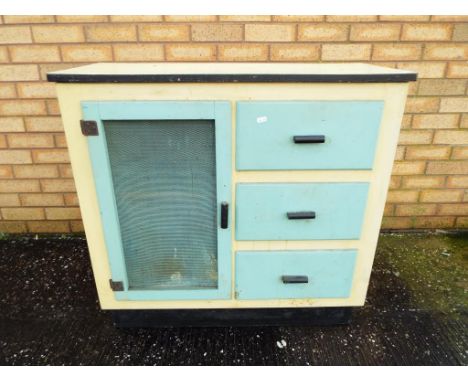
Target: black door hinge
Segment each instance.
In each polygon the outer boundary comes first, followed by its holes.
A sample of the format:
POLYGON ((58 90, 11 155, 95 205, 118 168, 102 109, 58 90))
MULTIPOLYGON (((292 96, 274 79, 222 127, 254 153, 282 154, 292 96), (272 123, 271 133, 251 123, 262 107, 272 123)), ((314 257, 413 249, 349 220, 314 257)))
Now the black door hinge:
POLYGON ((113 281, 111 278, 109 281, 111 289, 114 291, 124 291, 123 281, 113 281))
POLYGON ((97 122, 92 120, 80 120, 81 130, 83 135, 88 136, 97 136, 98 134, 97 122))

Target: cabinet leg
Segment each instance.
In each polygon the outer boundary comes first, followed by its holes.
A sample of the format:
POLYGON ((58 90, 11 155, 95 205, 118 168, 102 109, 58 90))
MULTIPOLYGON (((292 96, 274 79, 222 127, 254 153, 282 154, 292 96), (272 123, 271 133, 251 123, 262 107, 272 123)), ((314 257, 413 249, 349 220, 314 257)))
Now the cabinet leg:
POLYGON ((338 308, 267 308, 245 309, 188 309, 166 310, 112 310, 111 314, 115 325, 120 328, 153 327, 211 327, 234 326, 325 326, 350 324, 353 308, 346 307, 338 308))

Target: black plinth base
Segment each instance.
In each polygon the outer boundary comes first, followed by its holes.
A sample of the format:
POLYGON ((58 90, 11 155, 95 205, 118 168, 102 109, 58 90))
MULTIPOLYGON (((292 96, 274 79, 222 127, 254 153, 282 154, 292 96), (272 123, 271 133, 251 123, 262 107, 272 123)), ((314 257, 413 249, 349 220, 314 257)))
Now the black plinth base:
POLYGON ((126 328, 147 327, 209 327, 232 326, 316 326, 345 325, 351 322, 352 308, 343 307, 341 308, 271 308, 239 309, 188 309, 166 310, 112 310, 111 314, 116 327, 126 328))

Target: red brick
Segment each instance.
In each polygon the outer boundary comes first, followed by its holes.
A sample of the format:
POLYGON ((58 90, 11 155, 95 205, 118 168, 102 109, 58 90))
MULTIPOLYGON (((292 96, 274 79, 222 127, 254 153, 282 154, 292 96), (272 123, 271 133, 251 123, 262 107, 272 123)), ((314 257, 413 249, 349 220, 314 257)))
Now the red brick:
POLYGON ((459 119, 460 119, 458 114, 420 114, 418 115, 414 115, 412 125, 413 128, 418 129, 452 129, 457 128, 459 123, 459 119))
POLYGON ((457 190, 453 189, 452 190, 446 189, 448 190, 425 190, 421 191, 420 202, 435 202, 439 203, 442 202, 456 202, 461 201, 462 195, 461 190, 457 190))
POLYGON ((66 233, 70 232, 69 223, 64 221, 35 221, 37 222, 31 221, 33 222, 27 222, 27 227, 28 225, 29 232, 38 233, 66 233))
POLYGON ((219 61, 266 61, 268 58, 268 46, 260 44, 228 44, 219 46, 219 61))
POLYGON ((0 178, 12 178, 13 176, 13 174, 12 169, 10 165, 0 165, 0 178))
POLYGON ((448 68, 447 77, 452 78, 468 78, 468 62, 451 62, 448 64, 448 68))
MULTIPOLYGON (((213 15, 173 15, 169 16, 164 16, 164 20, 167 22, 208 22, 217 21, 217 16, 213 15)), ((227 19, 226 22, 231 17, 237 17, 235 16, 220 16, 221 21, 224 21, 221 19, 227 19)), ((247 20, 249 18, 253 18, 256 16, 244 16, 247 20)), ((270 19, 270 16, 260 16, 258 17, 266 18, 270 19)), ((242 16, 238 17, 242 18, 242 16)))
POLYGON ((0 81, 30 81, 39 79, 39 74, 38 70, 37 65, 31 65, 0 65, 0 81))
POLYGON ((60 176, 63 178, 73 178, 73 175, 71 165, 67 164, 60 164, 59 166, 60 176))
POLYGON ((31 163, 31 156, 30 151, 26 150, 8 150, 2 149, 4 150, 0 150, 0 164, 18 164, 31 163))
POLYGON ((434 141, 435 144, 461 145, 468 145, 468 130, 458 129, 460 130, 443 130, 435 132, 434 141))
POLYGON ((41 184, 43 192, 76 192, 75 187, 73 179, 43 179, 42 181, 41 179, 41 184))
POLYGON ((63 131, 63 127, 62 122, 60 117, 38 117, 34 118, 25 118, 26 127, 27 131, 34 132, 59 132, 63 131))
POLYGON ((188 41, 190 38, 190 27, 187 25, 183 25, 155 24, 142 24, 144 25, 139 25, 138 30, 140 41, 188 41))
POLYGON ((465 113, 468 112, 468 97, 449 97, 445 98, 442 98, 440 104, 440 112, 461 112, 465 113))
POLYGON ((452 35, 452 30, 453 28, 451 24, 445 24, 426 23, 422 24, 407 24, 403 25, 402 35, 401 40, 417 41, 439 41, 450 40, 452 35))
POLYGON ((455 224, 456 228, 468 228, 468 217, 457 217, 456 222, 455 224))
POLYGON ((415 190, 393 190, 388 192, 387 201, 389 203, 412 203, 417 202, 419 192, 415 190))
POLYGON ((44 26, 33 26, 32 28, 34 39, 36 43, 55 43, 78 42, 84 42, 85 40, 84 34, 82 26, 78 25, 50 25, 44 26))
POLYGON ((298 34, 298 39, 301 41, 343 41, 347 40, 348 36, 348 26, 344 24, 314 23, 316 24, 309 24, 299 25, 298 34))
POLYGON ((35 83, 17 83, 18 93, 20 98, 56 98, 56 88, 54 83, 46 83, 39 82, 35 83))
POLYGON ((44 206, 60 206, 64 205, 64 199, 62 194, 43 193, 39 194, 24 194, 20 196, 21 204, 29 207, 33 206, 37 207, 44 206))
POLYGON ((124 42, 137 40, 137 31, 135 26, 126 24, 122 25, 114 24, 102 24, 98 25, 89 25, 85 27, 86 40, 90 42, 104 42, 113 41, 117 42, 119 41, 124 42))
POLYGON ((164 61, 164 48, 162 44, 144 43, 146 44, 123 44, 115 45, 114 47, 115 61, 126 61, 130 62, 141 61, 164 61))
POLYGON ((216 61, 216 46, 212 45, 199 44, 195 44, 172 44, 166 46, 166 59, 169 61, 216 61))
POLYGON ((399 40, 400 30, 401 28, 399 24, 377 23, 370 24, 356 24, 351 26, 350 41, 395 41, 399 40))
POLYGON ((462 175, 458 176, 449 176, 447 179, 447 187, 452 188, 467 188, 468 190, 468 175, 462 175))
POLYGON ((424 58, 431 60, 441 60, 445 61, 450 60, 468 60, 468 44, 460 44, 462 43, 454 44, 438 44, 426 44, 424 52, 424 58))
POLYGON ((8 143, 10 148, 26 148, 49 147, 54 147, 54 143, 53 136, 44 134, 33 134, 29 133, 25 134, 10 134, 8 137, 8 143))
POLYGON ((192 41, 242 41, 244 32, 242 25, 232 24, 193 24, 191 28, 192 41))
POLYGON ((60 56, 59 50, 57 46, 47 45, 26 45, 24 46, 14 46, 10 48, 11 61, 15 63, 25 63, 48 62, 57 62, 61 61, 60 56))
POLYGON ((23 15, 19 16, 15 15, 4 15, 3 17, 5 24, 24 24, 47 23, 53 23, 54 21, 54 16, 31 15, 23 15))
POLYGON ((382 15, 378 17, 380 21, 394 21, 392 22, 401 21, 408 22, 415 21, 419 22, 424 21, 429 21, 430 17, 431 16, 419 15, 382 15))
POLYGON ((436 97, 424 97, 418 96, 420 97, 408 97, 406 104, 405 112, 410 113, 426 113, 437 112, 439 109, 440 99, 436 97))
POLYGON ((24 128, 23 119, 18 117, 3 117, 5 118, 0 118, 0 132, 19 132, 24 131, 24 128))
POLYGON ((2 215, 4 220, 44 220, 44 210, 41 208, 2 208, 2 215))
POLYGON ((76 193, 71 193, 67 194, 64 194, 65 204, 68 206, 78 206, 79 204, 78 198, 76 193))
POLYGON ((276 22, 317 22, 324 21, 325 17, 326 16, 312 15, 278 15, 276 16, 272 16, 272 20, 276 22))
POLYGON ((253 42, 260 41, 294 41, 296 34, 296 26, 293 24, 245 24, 245 41, 249 41, 253 42))
MULTIPOLYGON (((421 159, 435 159, 439 160, 448 159, 450 155, 450 150, 451 150, 450 146, 413 146, 407 148, 405 158, 410 160, 421 159)), ((414 163, 412 162, 404 162, 407 163, 414 163)))
POLYGON ((456 161, 452 160, 450 161, 436 161, 427 163, 426 173, 429 174, 448 174, 446 175, 453 174, 468 174, 468 161, 456 161))
POLYGON ((0 206, 5 207, 7 207, 20 206, 20 202, 18 194, 14 193, 10 194, 7 194, 3 193, 5 194, 0 194, 0 206))
POLYGON ((452 150, 451 160, 452 159, 457 159, 461 160, 464 159, 468 159, 468 145, 464 145, 464 146, 453 147, 452 150))
POLYGON ((58 101, 57 99, 47 99, 46 102, 47 107, 47 111, 48 115, 60 115, 60 110, 59 106, 58 101))
POLYGON ((326 16, 326 20, 332 22, 358 22, 373 21, 377 21, 377 16, 367 15, 328 15, 330 16, 326 16))
POLYGON ((438 214, 440 215, 461 216, 468 216, 468 203, 458 203, 454 204, 441 204, 439 208, 438 214))
POLYGON ((397 64, 397 68, 399 69, 415 71, 418 73, 418 78, 443 78, 445 73, 445 69, 447 65, 445 62, 402 62, 397 64))
POLYGON ((11 83, 0 83, 0 99, 16 98, 16 93, 15 84, 11 83))
POLYGON ((112 50, 110 46, 102 45, 98 44, 90 45, 81 44, 79 45, 66 45, 61 47, 62 55, 64 61, 77 62, 89 62, 112 61, 112 50))
POLYGON ((163 17, 161 16, 149 16, 143 15, 137 16, 139 15, 124 15, 120 16, 114 15, 116 16, 110 16, 110 21, 113 22, 158 22, 163 21, 163 17))
POLYGON ((370 60, 371 48, 371 44, 323 44, 322 49, 322 60, 327 61, 347 61, 366 60, 370 60))
POLYGON ((412 227, 412 222, 411 218, 407 217, 384 217, 382 221, 382 228, 385 229, 407 229, 412 227))
POLYGON ((68 151, 64 149, 45 149, 43 150, 36 150, 32 151, 33 161, 36 163, 68 163, 69 161, 68 151))
POLYGON ((320 46, 312 44, 277 44, 270 46, 270 53, 272 61, 317 61, 320 57, 320 46))
POLYGON ((102 15, 58 15, 57 17, 56 15, 57 21, 57 22, 62 23, 88 23, 101 22, 105 22, 108 20, 108 16, 102 15))
POLYGON ((406 162, 395 162, 393 166, 392 174, 395 175, 405 175, 420 174, 424 173, 425 166, 425 162, 421 161, 408 161, 406 162))
POLYGON ((436 215, 436 204, 421 204, 409 204, 397 205, 395 213, 397 216, 419 216, 436 215))
POLYGON ((428 215, 424 217, 417 217, 413 218, 413 228, 427 229, 444 228, 453 228, 455 221, 455 217, 443 217, 439 216, 437 217, 433 216, 429 217, 428 215))
POLYGON ((40 192, 39 180, 20 180, 14 179, 16 180, 0 180, 0 193, 28 192, 40 192))
POLYGON ((58 170, 56 165, 15 165, 13 168, 14 173, 16 178, 29 178, 33 179, 38 178, 55 178, 59 176, 58 170))
POLYGON ((31 43, 32 41, 31 32, 29 26, 0 26, 0 44, 18 44, 31 43))
POLYGON ((81 220, 79 221, 71 221, 70 224, 72 232, 77 232, 81 233, 84 232, 84 229, 82 221, 81 220))
POLYGON ((1 222, 0 220, 0 232, 9 233, 23 233, 27 232, 26 224, 23 222, 11 221, 7 221, 1 222))
POLYGON ((45 210, 46 216, 48 220, 74 220, 81 219, 80 209, 75 207, 59 207, 55 208, 53 207, 51 208, 45 208, 45 210))
POLYGON ((459 79, 421 79, 419 82, 418 95, 464 95, 466 87, 467 81, 459 79))
POLYGON ((404 189, 419 189, 436 188, 440 188, 444 186, 445 180, 445 176, 435 176, 421 175, 419 176, 408 176, 402 177, 402 183, 401 187, 404 189))
POLYGON ((432 141, 433 131, 429 130, 400 130, 399 143, 401 145, 424 144, 430 144, 432 141))
POLYGON ((394 43, 389 44, 375 44, 373 51, 372 59, 376 61, 405 61, 418 60, 421 55, 421 50, 422 48, 420 44, 394 43))
MULTIPOLYGON (((226 21, 241 22, 243 21, 248 22, 269 21, 271 20, 271 16, 265 15, 228 15, 230 16, 225 15, 223 16, 219 16, 220 21, 226 21)), ((208 21, 214 21, 212 20, 205 20, 208 21)), ((170 16, 173 17, 175 16, 170 16)))
POLYGON ((46 105, 44 101, 40 100, 2 100, 0 103, 0 115, 6 116, 9 115, 42 115, 47 113, 46 105))

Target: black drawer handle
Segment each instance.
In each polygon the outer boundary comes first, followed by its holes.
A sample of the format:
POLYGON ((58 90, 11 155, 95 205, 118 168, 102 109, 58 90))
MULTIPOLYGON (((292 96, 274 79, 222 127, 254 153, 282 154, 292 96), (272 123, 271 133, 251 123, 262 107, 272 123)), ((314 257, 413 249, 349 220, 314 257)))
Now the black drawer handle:
POLYGON ((223 229, 227 229, 228 227, 228 210, 229 206, 227 202, 222 202, 221 205, 221 228, 223 229))
POLYGON ((316 215, 314 211, 306 211, 302 212, 287 212, 287 216, 289 220, 309 219, 315 219, 316 215))
POLYGON ((285 275, 281 277, 282 282, 285 284, 293 284, 304 283, 308 283, 308 276, 296 275, 291 275, 289 276, 285 275))
POLYGON ((293 137, 294 143, 298 144, 311 143, 324 143, 325 141, 325 136, 323 135, 308 135, 304 136, 295 136, 293 137))

